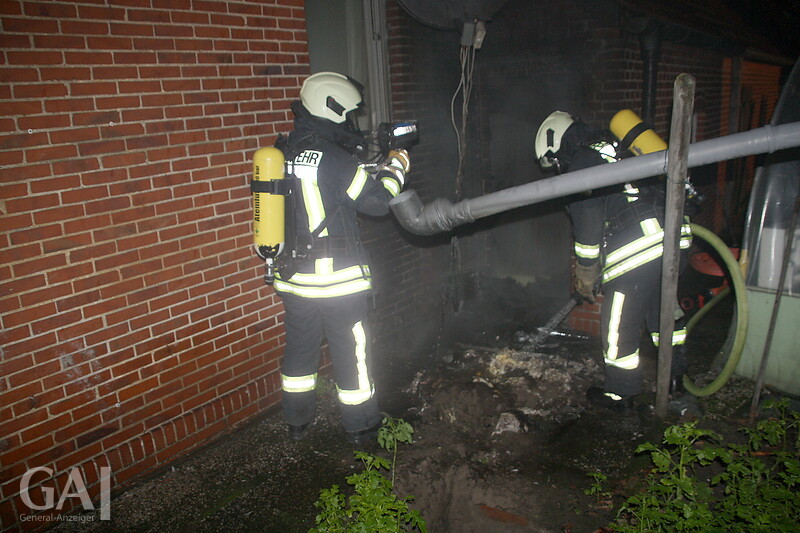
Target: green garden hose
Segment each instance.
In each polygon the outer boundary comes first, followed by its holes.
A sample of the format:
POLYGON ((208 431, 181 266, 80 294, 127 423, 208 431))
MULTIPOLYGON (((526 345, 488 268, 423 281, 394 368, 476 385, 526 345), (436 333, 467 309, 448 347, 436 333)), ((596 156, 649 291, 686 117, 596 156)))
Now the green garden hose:
MULTIPOLYGON (((747 331, 748 307, 744 279, 739 264, 726 244, 712 232, 705 228, 696 224, 691 224, 692 234, 708 243, 720 256, 731 279, 736 300, 735 318, 736 326, 732 344, 727 342, 722 350, 728 350, 727 360, 719 375, 710 383, 703 387, 696 386, 688 377, 684 375, 683 384, 687 391, 695 396, 700 397, 708 396, 718 391, 728 380, 735 371, 744 348, 747 331)), ((719 293, 706 305, 694 315, 687 325, 688 333, 701 318, 730 293, 729 287, 719 293)))

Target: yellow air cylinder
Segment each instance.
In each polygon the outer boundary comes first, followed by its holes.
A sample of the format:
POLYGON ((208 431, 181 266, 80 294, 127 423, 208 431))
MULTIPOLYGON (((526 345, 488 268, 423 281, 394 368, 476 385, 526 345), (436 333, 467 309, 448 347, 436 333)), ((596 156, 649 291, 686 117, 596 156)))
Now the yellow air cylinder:
POLYGON ((262 257, 269 258, 274 258, 282 251, 285 240, 285 195, 277 192, 273 182, 284 178, 284 154, 276 147, 265 147, 256 151, 253 157, 253 225, 254 243, 262 257))
POLYGON ((614 135, 624 144, 628 144, 628 149, 635 155, 642 155, 667 149, 668 145, 653 129, 648 127, 636 113, 629 109, 625 109, 620 111, 611 119, 609 128, 614 135))

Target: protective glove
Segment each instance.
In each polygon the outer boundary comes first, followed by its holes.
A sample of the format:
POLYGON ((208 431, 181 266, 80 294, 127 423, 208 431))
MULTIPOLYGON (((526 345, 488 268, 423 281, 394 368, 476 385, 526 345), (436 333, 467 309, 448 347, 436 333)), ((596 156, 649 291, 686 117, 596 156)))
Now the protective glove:
POLYGON ((583 298, 591 303, 595 303, 595 289, 600 273, 600 263, 597 261, 587 266, 576 263, 574 269, 574 290, 583 298))
POLYGON ((410 160, 407 150, 402 150, 394 150, 390 151, 385 162, 380 169, 383 173, 381 180, 385 188, 395 197, 405 185, 405 176, 410 168, 410 160), (386 172, 390 173, 387 176, 386 172))
POLYGON ((396 169, 401 168, 405 174, 410 171, 410 158, 407 150, 403 149, 399 150, 391 150, 388 155, 386 164, 387 168, 394 168, 396 169))

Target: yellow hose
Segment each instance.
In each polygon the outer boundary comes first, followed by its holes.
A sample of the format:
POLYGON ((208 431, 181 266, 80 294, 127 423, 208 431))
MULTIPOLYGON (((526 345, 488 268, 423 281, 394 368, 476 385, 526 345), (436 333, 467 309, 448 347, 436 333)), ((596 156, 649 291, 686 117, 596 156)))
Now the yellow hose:
MULTIPOLYGON (((696 224, 690 224, 693 236, 698 237, 707 242, 720 256, 732 281, 733 289, 736 299, 736 330, 726 363, 719 375, 710 383, 703 387, 699 387, 692 382, 688 376, 684 376, 683 383, 686 390, 695 396, 700 397, 708 396, 718 391, 728 380, 735 371, 744 348, 747 331, 748 313, 748 308, 745 284, 741 268, 725 243, 712 232, 705 228, 696 224)), ((698 321, 720 301, 730 293, 729 287, 715 296, 708 304, 694 315, 687 325, 687 332, 691 330, 698 321)), ((726 350, 727 345, 721 349, 726 350)))

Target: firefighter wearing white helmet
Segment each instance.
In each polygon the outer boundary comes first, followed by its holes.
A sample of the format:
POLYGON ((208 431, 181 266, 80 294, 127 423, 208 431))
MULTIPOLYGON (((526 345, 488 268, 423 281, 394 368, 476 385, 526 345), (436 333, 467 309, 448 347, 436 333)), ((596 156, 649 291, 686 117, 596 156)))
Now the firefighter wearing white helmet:
MULTIPOLYGON (((664 197, 663 181, 656 177, 646 181, 592 191, 576 198, 568 207, 573 229, 575 262, 574 271, 574 290, 589 301, 595 301, 595 292, 602 286, 601 332, 605 374, 605 386, 589 388, 586 396, 592 404, 618 412, 627 412, 633 407, 633 398, 642 392, 642 375, 639 360, 642 322, 658 345, 662 253, 663 245, 664 197)), ((619 141, 563 111, 555 111, 544 120, 535 138, 535 151, 541 166, 562 173, 615 162, 622 156, 616 152, 619 141)), ((671 392, 675 395, 681 392, 681 378, 687 369, 683 346, 687 329, 681 319, 676 325, 672 341, 674 348, 671 392)), ((680 246, 685 250, 690 245, 691 235, 688 222, 683 225, 680 246)))
POLYGON ((295 115, 293 132, 276 144, 286 155, 287 173, 293 181, 289 227, 294 226, 293 261, 276 272, 274 287, 284 303, 286 344, 281 370, 283 411, 291 440, 302 440, 315 417, 317 373, 323 336, 327 342, 332 362, 343 426, 352 442, 359 445, 375 437, 381 420, 371 370, 367 316, 372 277, 360 239, 357 215, 382 216, 389 214, 388 202, 403 189, 410 162, 407 151, 390 152, 388 159, 376 170, 363 164, 360 158, 366 143, 357 126, 356 114, 362 106, 362 88, 357 82, 339 73, 321 72, 308 77, 300 89, 300 99, 291 106, 295 115))
POLYGON ((558 168, 559 162, 556 156, 560 149, 561 145, 561 141, 565 133, 574 122, 573 117, 568 113, 561 111, 555 111, 548 116, 541 124, 535 139, 535 151, 541 166, 546 169, 553 167, 558 168))
MULTIPOLYGON (((587 138, 587 125, 581 121, 575 119, 571 114, 561 111, 555 111, 548 116, 540 126, 535 139, 535 152, 541 166, 546 169, 555 168, 557 172, 564 172, 570 165, 571 159, 577 152, 576 139, 587 138), (571 135, 566 135, 569 130, 571 135)), ((606 162, 614 162, 618 160, 615 144, 598 138, 592 149, 606 162)))
POLYGON ((309 77, 304 81, 300 93, 300 100, 302 104, 311 115, 328 120, 337 124, 343 123, 348 118, 348 114, 359 108, 362 102, 361 90, 354 81, 343 75, 332 72, 320 72, 309 77))

